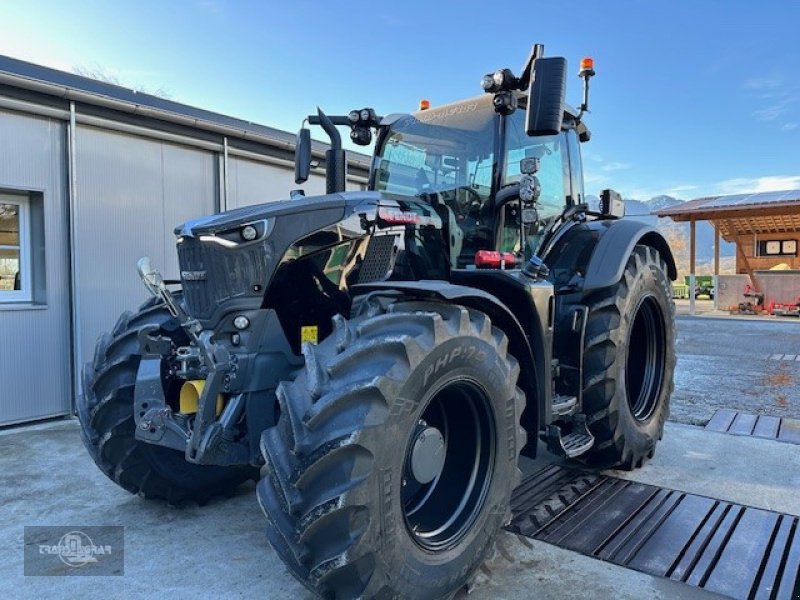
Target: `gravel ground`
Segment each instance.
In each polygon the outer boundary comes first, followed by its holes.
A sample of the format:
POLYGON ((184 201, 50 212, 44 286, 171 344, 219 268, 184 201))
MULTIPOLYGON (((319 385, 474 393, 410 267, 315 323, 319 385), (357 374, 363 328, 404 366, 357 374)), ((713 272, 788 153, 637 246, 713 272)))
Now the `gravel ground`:
POLYGON ((675 373, 675 388, 671 403, 671 420, 687 424, 704 425, 718 408, 730 408, 752 413, 784 417, 800 418, 800 321, 763 321, 751 319, 678 316, 676 320, 678 360, 675 373))

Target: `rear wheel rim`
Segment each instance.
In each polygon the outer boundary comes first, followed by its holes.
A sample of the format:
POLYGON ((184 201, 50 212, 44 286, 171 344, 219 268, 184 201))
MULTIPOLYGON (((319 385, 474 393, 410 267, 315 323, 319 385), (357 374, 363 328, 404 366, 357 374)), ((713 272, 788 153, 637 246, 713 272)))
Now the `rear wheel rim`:
POLYGON ((659 401, 663 385, 665 369, 666 335, 663 313, 655 297, 650 294, 642 297, 636 307, 628 337, 628 351, 625 376, 628 403, 634 418, 641 422, 647 421, 654 413, 659 401))
POLYGON ((406 447, 401 494, 402 511, 407 530, 416 544, 428 551, 442 551, 457 545, 471 529, 483 509, 492 478, 495 458, 496 428, 488 393, 476 382, 465 378, 445 384, 434 393, 421 415, 418 427, 411 435, 406 447), (420 429, 438 429, 444 439, 445 459, 440 473, 429 483, 420 483, 414 477, 411 466, 413 447, 420 429))

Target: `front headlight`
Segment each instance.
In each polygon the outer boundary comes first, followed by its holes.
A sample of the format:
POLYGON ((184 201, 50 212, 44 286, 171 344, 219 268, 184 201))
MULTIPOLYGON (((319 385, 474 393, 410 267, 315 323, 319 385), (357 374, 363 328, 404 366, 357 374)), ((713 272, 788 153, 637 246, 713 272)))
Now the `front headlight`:
POLYGON ((199 240, 203 242, 215 243, 227 248, 232 248, 244 243, 249 243, 254 242, 266 237, 269 229, 269 219, 264 219, 259 221, 242 224, 223 231, 200 235, 199 240))

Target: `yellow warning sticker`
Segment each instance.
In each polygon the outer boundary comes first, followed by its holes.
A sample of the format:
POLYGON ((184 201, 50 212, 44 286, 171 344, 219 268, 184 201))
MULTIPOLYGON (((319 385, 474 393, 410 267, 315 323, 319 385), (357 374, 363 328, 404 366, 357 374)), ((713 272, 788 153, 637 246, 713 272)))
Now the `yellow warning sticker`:
POLYGON ((301 343, 308 342, 315 344, 319 343, 318 342, 318 326, 314 325, 307 326, 301 326, 301 343))

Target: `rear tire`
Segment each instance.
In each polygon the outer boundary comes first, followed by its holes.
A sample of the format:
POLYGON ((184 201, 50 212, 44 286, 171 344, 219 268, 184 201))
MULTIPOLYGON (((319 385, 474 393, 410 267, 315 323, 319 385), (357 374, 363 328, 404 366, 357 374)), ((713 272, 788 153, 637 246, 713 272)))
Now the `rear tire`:
POLYGON ((463 585, 485 558, 502 526, 510 521, 510 494, 521 478, 516 462, 526 434, 518 424, 525 397, 515 385, 520 370, 507 351, 507 339, 482 313, 452 304, 378 301, 363 304, 361 312, 349 322, 339 321, 337 330, 317 346, 305 345, 306 366, 291 383, 282 383, 278 390, 281 414, 278 424, 261 436, 267 474, 258 486, 258 499, 268 519, 267 538, 295 577, 314 592, 326 598, 446 598, 463 585), (419 450, 426 444, 433 444, 431 453, 419 450))
POLYGON ((654 248, 637 244, 628 261, 622 278, 616 285, 595 294, 588 299, 589 311, 585 339, 583 404, 590 430, 595 437, 595 446, 582 459, 589 464, 606 467, 617 467, 628 470, 640 467, 654 455, 656 443, 662 437, 664 425, 669 413, 669 400, 672 392, 675 361, 674 305, 666 264, 654 248))
POLYGON ((185 333, 163 305, 153 299, 147 302, 134 314, 127 312, 120 317, 111 335, 105 334, 98 339, 93 361, 84 367, 83 393, 77 403, 83 443, 94 461, 103 473, 125 490, 143 497, 163 499, 174 505, 190 499, 202 504, 215 495, 229 495, 240 484, 249 479, 257 479, 259 470, 249 466, 220 467, 193 464, 186 461, 182 452, 142 442, 135 438, 134 405, 134 390, 140 358, 138 332, 148 326, 158 326, 161 334, 180 344, 186 344, 185 333))

